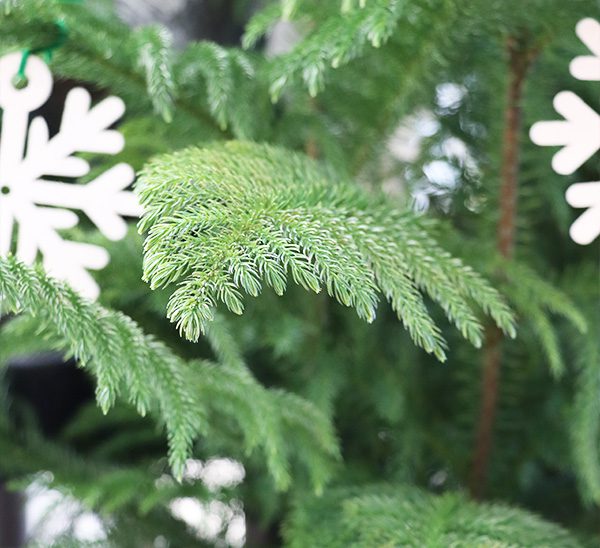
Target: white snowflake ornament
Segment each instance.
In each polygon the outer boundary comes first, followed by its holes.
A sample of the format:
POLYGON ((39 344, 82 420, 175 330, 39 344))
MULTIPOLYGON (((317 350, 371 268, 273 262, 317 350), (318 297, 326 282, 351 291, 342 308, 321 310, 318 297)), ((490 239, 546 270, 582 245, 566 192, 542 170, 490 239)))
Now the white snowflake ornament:
POLYGON ((577 24, 576 31, 577 35, 593 54, 591 55, 579 56, 572 61, 570 65, 570 71, 573 77, 580 80, 600 81, 600 23, 592 18, 587 18, 582 20, 577 24))
POLYGON ((124 238, 127 229, 124 216, 138 217, 142 210, 135 195, 126 189, 134 180, 134 171, 127 163, 117 164, 86 185, 55 181, 52 177, 76 178, 90 173, 90 163, 74 154, 83 152, 115 155, 123 149, 124 139, 118 131, 109 128, 124 114, 124 102, 116 97, 109 97, 92 107, 90 94, 82 88, 75 88, 67 94, 59 132, 50 138, 47 124, 43 118, 35 117, 29 126, 29 115, 44 104, 51 94, 53 82, 48 66, 39 57, 29 56, 25 70, 26 86, 20 90, 12 83, 21 63, 21 53, 13 53, 0 58, 0 107, 2 114, 0 137, 0 257, 11 252, 16 239, 16 257, 30 265, 41 255, 45 270, 52 276, 66 281, 84 296, 93 299, 99 295, 99 288, 88 271, 102 269, 110 261, 106 249, 96 245, 65 240, 58 231, 76 226, 80 219, 72 210, 79 210, 92 221, 103 235, 112 240, 124 238))
MULTIPOLYGON (((561 150, 553 156, 552 167, 557 173, 567 175, 574 172, 600 150, 600 115, 575 94, 568 91, 562 91, 554 97, 554 108, 565 119, 561 121, 544 121, 534 124, 529 132, 533 142, 542 146, 563 146, 561 150)), ((588 208, 571 226, 570 235, 575 242, 584 245, 593 242, 600 234, 600 181, 576 183, 570 186, 566 194, 567 202, 575 208, 588 208)), ((570 73, 579 80, 600 81, 600 22, 587 17, 578 23, 576 29, 577 35, 592 53, 592 55, 579 56, 570 63, 570 73)))

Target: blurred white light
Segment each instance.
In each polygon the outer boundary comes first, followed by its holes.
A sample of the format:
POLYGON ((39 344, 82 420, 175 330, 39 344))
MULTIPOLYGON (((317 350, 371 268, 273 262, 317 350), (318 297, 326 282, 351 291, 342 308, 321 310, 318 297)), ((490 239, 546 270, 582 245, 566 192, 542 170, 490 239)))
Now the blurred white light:
POLYGON ((466 87, 452 83, 441 83, 436 88, 436 101, 438 106, 442 109, 455 109, 459 107, 467 92, 466 87))
MULTIPOLYGON (((181 497, 171 501, 169 506, 173 516, 186 523, 191 530, 200 538, 212 540, 221 535, 228 546, 243 546, 245 537, 245 519, 242 505, 236 501, 232 501, 228 504, 218 501, 203 502, 193 497, 181 497)), ((214 458, 204 462, 198 459, 187 459, 183 476, 185 480, 190 482, 201 481, 210 491, 216 491, 221 488, 234 486, 242 482, 245 476, 245 471, 240 462, 226 458, 214 458)))
POLYGON ((423 110, 405 118, 392 135, 388 142, 388 148, 395 159, 404 162, 413 162, 418 159, 421 149, 421 143, 424 138, 432 136, 438 131, 440 126, 437 120, 430 111, 423 110))
POLYGON ((450 188, 454 187, 457 183, 459 176, 457 169, 447 162, 442 160, 435 160, 425 165, 423 169, 428 180, 437 185, 450 188))
POLYGON ((51 545, 57 538, 66 533, 71 532, 76 539, 83 542, 88 541, 99 541, 106 538, 106 532, 100 519, 93 513, 88 511, 76 500, 56 490, 47 487, 48 482, 52 480, 52 473, 43 473, 26 488, 25 519, 26 537, 44 545, 51 545))
POLYGON ((225 537, 228 544, 234 547, 242 547, 245 543, 246 527, 245 523, 245 519, 243 515, 235 515, 231 520, 229 524, 227 532, 225 537))
POLYGON ((210 460, 205 463, 202 475, 202 480, 209 489, 213 490, 224 487, 230 487, 238 484, 243 481, 245 475, 245 471, 242 465, 238 462, 231 459, 220 458, 210 460))
POLYGON ((245 534, 245 521, 241 506, 234 501, 230 504, 226 504, 220 501, 212 501, 208 503, 204 503, 192 497, 183 497, 172 500, 169 505, 172 515, 187 524, 190 529, 200 538, 210 540, 216 539, 219 535, 223 534, 227 545, 236 547, 243 545, 245 534))
POLYGON ((202 479, 202 477, 204 466, 203 462, 197 459, 187 459, 184 470, 183 474, 183 478, 189 481, 202 479))
POLYGON ((96 515, 89 512, 86 512, 78 517, 73 524, 74 535, 78 540, 83 541, 92 542, 102 540, 106 535, 102 522, 96 515))
POLYGON ((204 507, 197 499, 190 497, 181 497, 173 500, 170 504, 171 513, 177 518, 183 521, 194 529, 200 530, 206 514, 204 507))
POLYGON ((184 479, 191 481, 202 480, 209 490, 213 491, 223 487, 230 487, 238 484, 243 481, 245 475, 245 471, 241 463, 228 458, 216 458, 203 462, 197 459, 187 459, 183 475, 184 479))

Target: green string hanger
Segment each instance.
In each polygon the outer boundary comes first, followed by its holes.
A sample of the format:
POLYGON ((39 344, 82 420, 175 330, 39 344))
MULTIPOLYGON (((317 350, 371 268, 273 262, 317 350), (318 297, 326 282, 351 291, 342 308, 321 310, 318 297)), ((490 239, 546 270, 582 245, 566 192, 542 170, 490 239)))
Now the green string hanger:
MULTIPOLYGON (((32 48, 27 48, 23 50, 20 64, 15 79, 15 85, 21 87, 27 85, 27 79, 25 74, 28 58, 33 54, 43 53, 47 62, 50 62, 54 51, 64 45, 68 38, 69 32, 66 22, 62 19, 57 19, 54 23, 57 33, 55 40, 48 44, 32 48)), ((84 0, 55 0, 60 4, 81 4, 84 0)))
POLYGON ((17 83, 20 82, 26 82, 27 80, 25 73, 28 59, 31 54, 43 53, 48 63, 51 60, 53 52, 64 44, 68 37, 68 29, 66 23, 62 20, 58 20, 54 22, 57 29, 57 36, 55 40, 49 44, 33 48, 27 48, 23 50, 21 61, 16 76, 17 83))

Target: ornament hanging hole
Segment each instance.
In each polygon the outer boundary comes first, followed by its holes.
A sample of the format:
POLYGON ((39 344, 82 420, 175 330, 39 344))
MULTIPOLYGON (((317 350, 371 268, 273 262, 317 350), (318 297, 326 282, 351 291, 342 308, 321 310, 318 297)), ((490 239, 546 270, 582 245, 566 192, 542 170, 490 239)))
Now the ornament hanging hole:
POLYGON ((42 59, 33 55, 28 56, 27 66, 24 75, 19 71, 23 57, 19 51, 0 57, 0 107, 4 110, 33 111, 43 105, 50 96, 52 88, 52 77, 49 69, 42 59), (25 77, 27 82, 26 87, 19 89, 14 81, 17 76, 25 77))
POLYGON ((12 85, 16 88, 14 89, 22 90, 26 88, 29 84, 29 80, 28 79, 25 75, 17 74, 13 77, 12 81, 12 85))

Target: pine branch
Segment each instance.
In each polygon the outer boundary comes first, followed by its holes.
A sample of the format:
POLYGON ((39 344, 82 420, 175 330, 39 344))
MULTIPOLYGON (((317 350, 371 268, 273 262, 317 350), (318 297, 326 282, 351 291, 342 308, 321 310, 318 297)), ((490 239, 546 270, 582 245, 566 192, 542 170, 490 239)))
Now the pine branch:
POLYGON ((447 315, 473 344, 480 345, 481 326, 474 314, 471 300, 475 300, 508 334, 515 334, 511 314, 499 295, 471 270, 442 250, 426 233, 422 222, 410 213, 400 213, 371 198, 347 181, 338 181, 335 173, 304 157, 282 149, 242 142, 230 142, 201 149, 190 148, 152 161, 141 174, 136 188, 146 211, 139 229, 148 233, 145 245, 144 278, 155 288, 178 284, 169 301, 168 315, 186 337, 195 341, 214 318, 214 311, 220 301, 236 314, 243 313, 242 291, 256 297, 265 283, 280 295, 285 291, 288 275, 299 285, 316 292, 322 287, 341 304, 355 308, 359 317, 374 321, 379 292, 384 293, 418 345, 443 360, 445 344, 438 329, 427 313, 418 289, 422 289, 440 303, 447 315))
POLYGON ((562 317, 581 334, 587 333, 587 322, 579 309, 566 294, 545 280, 531 269, 517 262, 512 262, 504 265, 505 280, 504 291, 509 301, 524 321, 530 325, 547 357, 550 368, 554 376, 558 378, 564 373, 565 367, 560 346, 558 332, 550 318, 550 314, 562 317))
POLYGON ((138 64, 145 70, 148 93, 156 112, 168 123, 172 121, 173 102, 175 95, 175 85, 173 79, 171 65, 171 35, 162 27, 144 27, 137 32, 136 37, 139 44, 139 59, 138 64))
MULTIPOLYGON (((377 48, 385 44, 397 27, 406 5, 400 0, 373 0, 369 2, 355 6, 346 3, 345 10, 336 10, 306 37, 289 53, 277 58, 273 66, 271 93, 273 99, 278 99, 286 85, 298 75, 314 97, 323 87, 328 69, 341 67, 360 55, 369 46, 377 48)), ((251 47, 276 19, 278 15, 285 19, 291 18, 297 10, 296 2, 292 3, 280 3, 277 8, 270 6, 263 12, 259 13, 249 24, 244 40, 245 47, 251 47)))
MULTIPOLYGON (((207 362, 186 363, 161 343, 142 332, 135 322, 123 314, 84 300, 63 284, 45 276, 41 271, 29 268, 10 257, 0 260, 0 296, 4 310, 30 316, 50 339, 51 343, 77 358, 79 364, 89 369, 97 379, 96 396, 100 406, 106 414, 118 396, 134 405, 140 414, 153 413, 165 424, 169 442, 169 460, 175 476, 180 479, 193 442, 199 435, 218 435, 211 421, 226 419, 237 425, 244 438, 247 452, 260 447, 265 453, 268 467, 280 489, 290 485, 290 461, 298 455, 313 477, 316 488, 320 488, 338 454, 337 444, 329 420, 309 404, 291 395, 264 389, 237 358, 229 360, 230 364, 218 365, 207 362), (310 432, 316 436, 308 446, 310 454, 298 451, 298 446, 306 441, 306 423, 309 419, 312 426, 310 432), (285 413, 281 413, 282 398, 285 405, 285 413)), ((222 336, 213 338, 214 344, 225 355, 231 356, 233 351, 222 336)))
POLYGON ((64 21, 68 30, 68 38, 64 45, 56 51, 53 57, 52 69, 61 76, 81 81, 92 81, 120 95, 126 102, 130 112, 146 111, 154 106, 163 116, 173 108, 173 117, 180 113, 195 121, 198 127, 212 129, 216 136, 228 136, 228 131, 222 131, 210 114, 197 106, 199 102, 186 97, 174 96, 174 90, 178 85, 172 83, 168 68, 169 51, 165 39, 165 30, 151 27, 134 33, 105 6, 99 3, 83 5, 35 0, 20 0, 5 11, 0 11, 0 23, 3 29, 0 44, 3 48, 37 47, 41 44, 53 42, 56 31, 55 21, 59 19, 64 21))
MULTIPOLYGON (((577 339, 577 349, 579 353, 579 374, 576 385, 577 387, 570 430, 571 434, 574 469, 578 479, 583 498, 586 502, 600 505, 600 397, 600 349, 597 337, 588 337, 577 339)), ((600 322, 596 321, 594 325, 597 334, 600 322)))
POLYGON ((260 59, 251 59, 251 56, 236 48, 226 48, 212 42, 191 43, 176 61, 176 77, 181 87, 191 94, 197 94, 199 81, 204 81, 206 88, 206 101, 209 110, 223 132, 227 131, 239 138, 255 138, 259 124, 270 118, 263 108, 267 105, 266 97, 267 85, 259 80, 255 64, 260 65, 260 59))
POLYGON ((377 546, 415 546, 440 547, 450 546, 511 547, 553 546, 576 547, 581 546, 577 539, 562 528, 525 511, 497 504, 476 504, 467 500, 461 494, 452 493, 436 496, 415 488, 388 484, 363 487, 333 489, 320 499, 298 499, 285 526, 284 534, 290 548, 309 546, 333 548, 353 545, 358 548, 377 546))
POLYGON ((283 15, 281 3, 273 2, 257 12, 250 20, 247 24, 242 39, 242 44, 245 49, 249 49, 255 47, 259 40, 264 37, 283 15))

